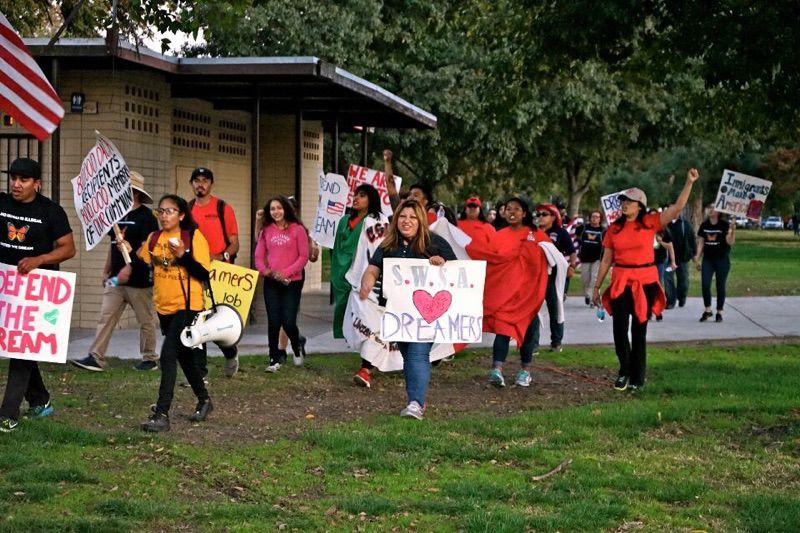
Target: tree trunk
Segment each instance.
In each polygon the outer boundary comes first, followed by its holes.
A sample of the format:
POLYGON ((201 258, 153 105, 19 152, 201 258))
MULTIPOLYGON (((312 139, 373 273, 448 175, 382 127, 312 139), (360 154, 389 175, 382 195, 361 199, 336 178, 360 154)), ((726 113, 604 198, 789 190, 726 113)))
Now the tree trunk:
POLYGON ((593 170, 585 171, 582 172, 582 163, 579 159, 568 163, 565 167, 565 175, 567 183, 568 203, 567 208, 567 212, 570 218, 574 218, 580 212, 580 205, 583 195, 588 192, 593 174, 593 170))

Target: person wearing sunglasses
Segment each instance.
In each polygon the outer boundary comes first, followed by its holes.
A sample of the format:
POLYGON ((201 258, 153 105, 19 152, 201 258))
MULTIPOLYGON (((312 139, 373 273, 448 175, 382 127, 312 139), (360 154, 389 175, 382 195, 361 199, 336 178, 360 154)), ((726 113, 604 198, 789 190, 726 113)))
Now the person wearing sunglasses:
POLYGON ((488 222, 483 212, 480 198, 473 196, 466 200, 464 207, 459 214, 457 223, 458 227, 473 239, 490 240, 496 232, 495 228, 488 222))
POLYGON ((688 170, 685 184, 675 203, 658 213, 647 214, 647 199, 643 190, 631 187, 619 195, 622 215, 610 225, 603 242, 604 249, 597 281, 593 293, 593 300, 596 305, 602 304, 607 312, 613 317, 613 334, 616 353, 621 367, 613 388, 620 391, 642 389, 645 379, 647 322, 652 314, 659 315, 666 306, 666 298, 658 276, 653 245, 655 235, 670 223, 685 207, 694 184, 699 178, 698 170, 692 168, 688 170), (600 296, 600 289, 607 274, 613 265, 611 284, 600 296))
MULTIPOLYGON (((567 292, 570 278, 574 272, 577 260, 577 254, 570 235, 561 225, 561 216, 557 207, 553 204, 546 203, 536 206, 536 214, 538 226, 550 239, 557 249, 568 260, 569 264, 563 294, 567 292)), ((560 290, 555 284, 557 274, 555 268, 550 274, 545 301, 550 319, 550 347, 552 351, 558 352, 562 351, 562 343, 564 335, 564 322, 558 322, 560 290)), ((540 319, 537 315, 532 326, 535 344, 538 349, 540 319)))

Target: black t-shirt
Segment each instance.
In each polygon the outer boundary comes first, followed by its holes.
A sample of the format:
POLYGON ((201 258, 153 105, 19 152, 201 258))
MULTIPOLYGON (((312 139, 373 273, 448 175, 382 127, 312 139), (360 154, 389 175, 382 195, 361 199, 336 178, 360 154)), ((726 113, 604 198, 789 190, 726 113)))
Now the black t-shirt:
POLYGON ((605 231, 601 226, 595 226, 587 225, 581 227, 578 233, 580 246, 579 249, 579 260, 584 263, 594 262, 600 259, 602 254, 602 243, 605 231))
POLYGON ((556 247, 564 256, 568 256, 575 252, 575 249, 571 238, 567 230, 560 226, 552 226, 550 229, 545 231, 545 232, 550 238, 553 243, 556 247))
MULTIPOLYGON (((126 285, 139 288, 151 287, 153 283, 150 274, 150 268, 134 253, 139 249, 150 233, 158 230, 158 223, 150 208, 142 205, 127 214, 118 224, 120 229, 124 231, 125 240, 131 244, 133 251, 130 255, 132 262, 132 270, 130 280, 126 285)), ((124 259, 116 244, 116 240, 113 230, 108 233, 112 240, 111 253, 110 276, 116 276, 125 265, 124 259)))
MULTIPOLYGON (((668 252, 664 246, 658 244, 658 240, 654 244, 654 260, 657 265, 662 264, 666 262, 668 258, 668 252)), ((661 235, 661 243, 672 243, 671 232, 665 227, 656 235, 661 235)))
MULTIPOLYGON (((38 193, 32 202, 25 203, 17 201, 8 193, 0 192, 0 222, 2 226, 3 234, 0 240, 0 262, 11 265, 17 265, 20 260, 27 257, 34 257, 51 252, 54 248, 54 242, 72 232, 67 216, 63 208, 38 193)), ((57 265, 43 265, 39 268, 54 270, 57 265)))
POLYGON ((729 253, 730 247, 726 240, 726 236, 730 227, 728 222, 720 220, 716 224, 712 224, 708 219, 701 224, 697 234, 703 241, 703 256, 710 259, 714 259, 723 257, 729 253))

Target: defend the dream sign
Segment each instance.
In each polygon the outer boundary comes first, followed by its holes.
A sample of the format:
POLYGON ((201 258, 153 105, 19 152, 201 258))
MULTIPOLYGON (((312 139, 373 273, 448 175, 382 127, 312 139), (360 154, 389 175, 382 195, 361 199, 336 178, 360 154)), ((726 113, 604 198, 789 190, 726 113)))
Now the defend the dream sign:
POLYGON ((25 275, 21 275, 15 266, 0 263, 0 357, 55 363, 65 363, 67 355, 76 276, 74 273, 37 269, 25 275))
POLYGON ((330 249, 334 248, 337 226, 345 213, 348 197, 350 191, 345 177, 334 173, 319 176, 319 202, 314 224, 311 233, 311 238, 322 247, 330 249))
POLYGON ((75 208, 82 225, 87 251, 93 249, 111 229, 117 223, 130 211, 133 201, 129 170, 120 152, 110 140, 96 132, 97 138, 95 146, 91 149, 82 162, 79 175, 71 180, 73 187, 75 208))
POLYGON ((483 320, 483 296, 486 266, 485 261, 449 261, 441 266, 433 266, 427 259, 386 259, 383 265, 383 295, 388 301, 382 318, 380 339, 387 342, 475 343, 481 341, 483 320))
POLYGON ((607 222, 612 223, 622 215, 621 206, 619 196, 623 191, 610 194, 601 197, 601 202, 607 222))
POLYGON ((772 186, 773 182, 733 171, 725 169, 723 175, 715 202, 715 210, 719 212, 755 220, 760 218, 763 206, 772 186))

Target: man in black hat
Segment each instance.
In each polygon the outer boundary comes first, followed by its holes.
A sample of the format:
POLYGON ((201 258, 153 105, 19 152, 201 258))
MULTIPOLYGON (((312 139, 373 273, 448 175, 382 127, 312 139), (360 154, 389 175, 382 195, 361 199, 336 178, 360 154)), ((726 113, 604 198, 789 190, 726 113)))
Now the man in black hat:
MULTIPOLYGON (((22 157, 13 162, 8 171, 10 193, 0 192, 0 223, 5 230, 0 237, 0 263, 17 266, 18 272, 24 276, 36 268, 54 270, 58 264, 75 256, 75 249, 72 231, 66 214, 62 207, 38 193, 41 186, 41 170, 38 162, 22 157)), ((30 406, 25 418, 45 417, 53 412, 49 394, 43 382, 37 362, 23 359, 10 359, 7 382, 0 412, 0 432, 10 432, 17 427, 23 398, 27 400, 30 406)))

